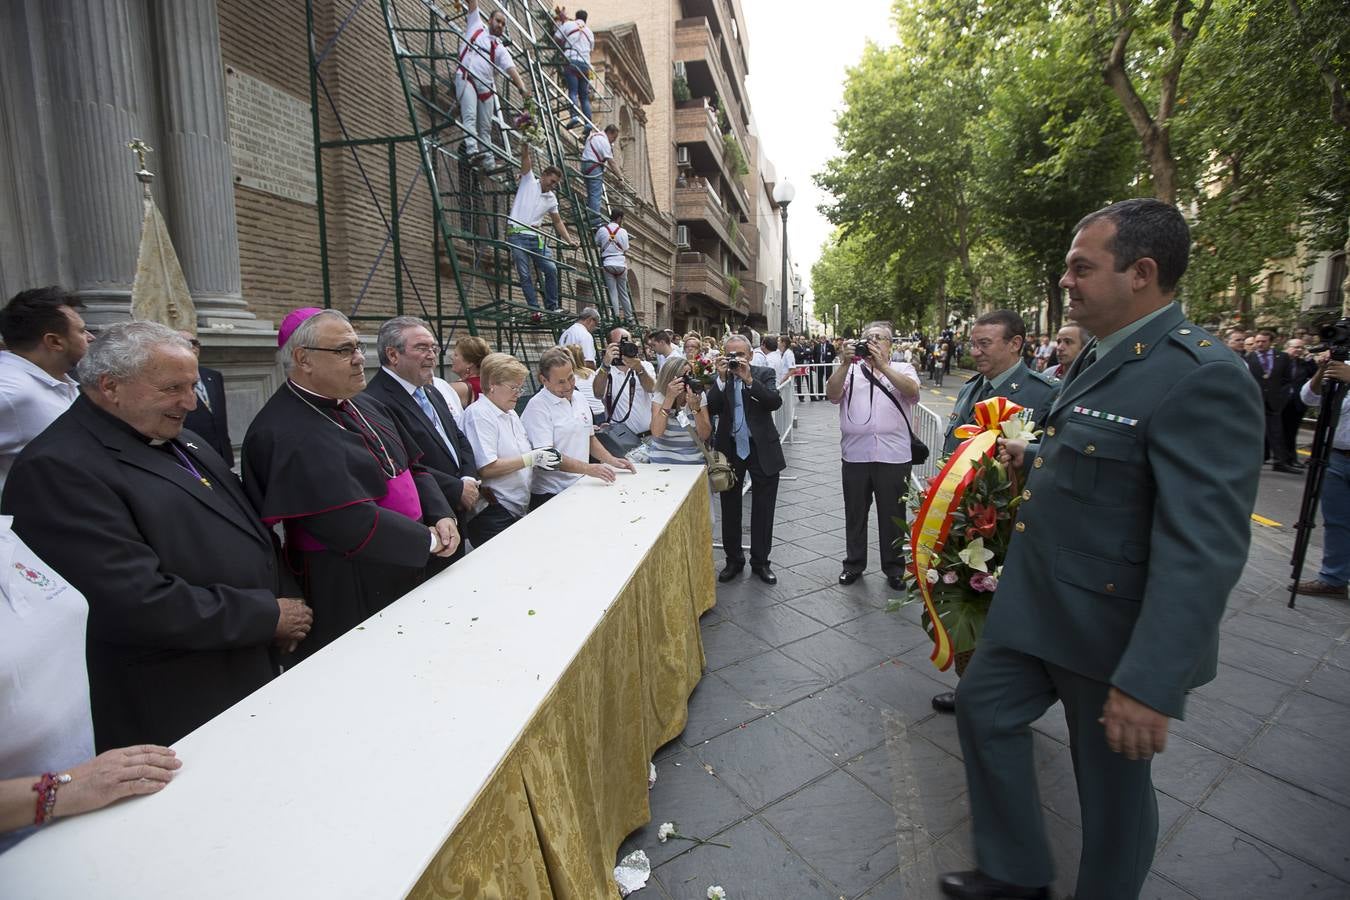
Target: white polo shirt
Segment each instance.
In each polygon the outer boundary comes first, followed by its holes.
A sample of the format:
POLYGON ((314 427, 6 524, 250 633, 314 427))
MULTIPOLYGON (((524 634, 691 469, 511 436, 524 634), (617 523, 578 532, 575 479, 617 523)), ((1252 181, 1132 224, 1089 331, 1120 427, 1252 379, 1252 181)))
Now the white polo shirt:
POLYGON ((616 268, 626 268, 626 254, 630 245, 629 235, 625 228, 611 222, 599 227, 593 236, 604 266, 616 268))
MULTIPOLYGON (((578 391, 574 390, 568 399, 559 397, 545 389, 540 390, 530 399, 522 416, 522 420, 530 443, 536 447, 553 447, 564 456, 586 463, 590 460, 590 440, 594 432, 593 420, 590 408, 578 391)), ((582 474, 540 470, 534 477, 532 493, 556 495, 582 478, 582 474)))
POLYGON ((68 378, 55 378, 32 362, 12 352, 0 352, 0 491, 15 460, 24 447, 70 407, 79 394, 78 384, 68 378))
POLYGON ((561 24, 556 28, 555 35, 564 45, 565 56, 570 60, 589 64, 590 56, 595 44, 595 36, 585 21, 577 20, 572 20, 561 24))
POLYGON ((464 26, 466 39, 471 38, 475 49, 462 44, 460 51, 460 65, 469 71, 480 90, 492 90, 495 79, 494 65, 505 72, 515 68, 515 63, 499 38, 492 36, 482 19, 481 13, 475 9, 468 12, 464 26))
POLYGON ((558 200, 553 192, 543 192, 539 179, 532 170, 521 177, 511 208, 509 226, 517 228, 526 227, 536 230, 550 214, 558 210, 558 200))
MULTIPOLYGON (((644 387, 636 373, 611 366, 606 387, 608 406, 612 411, 609 421, 624 425, 635 433, 649 432, 651 425, 651 396, 644 387)), ((642 359, 641 364, 648 376, 655 380, 655 372, 651 363, 642 359)))
POLYGON ((582 322, 578 321, 564 331, 559 340, 559 346, 577 345, 581 347, 583 358, 588 362, 594 364, 596 360, 596 345, 594 337, 582 322))
POLYGON ((605 133, 597 129, 588 138, 581 154, 581 168, 583 175, 591 176, 598 175, 601 171, 605 163, 613 158, 613 152, 612 145, 605 133))
MULTIPOLYGON (((512 459, 529 452, 532 448, 520 419, 513 409, 502 412, 484 394, 464 411, 463 430, 471 445, 480 470, 501 458, 512 459)), ((515 516, 523 517, 528 510, 531 490, 532 468, 524 468, 502 476, 482 479, 482 484, 494 492, 500 504, 515 516)), ((480 512, 488 506, 487 501, 481 495, 474 512, 480 512)))
MULTIPOLYGON (((45 561, 37 557, 11 529, 12 517, 0 516, 0 659, 7 661, 0 668, 0 761, 0 781, 48 772, 63 772, 95 756, 85 654, 85 639, 88 610, 85 598, 45 561)), ((33 829, 23 829, 0 836, 0 853, 26 836, 33 829)))

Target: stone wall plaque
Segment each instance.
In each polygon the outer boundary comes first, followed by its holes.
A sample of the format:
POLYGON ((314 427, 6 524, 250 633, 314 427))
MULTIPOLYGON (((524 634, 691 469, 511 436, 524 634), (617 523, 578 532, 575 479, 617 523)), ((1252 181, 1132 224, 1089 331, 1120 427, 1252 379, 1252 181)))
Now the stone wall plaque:
POLYGON ((236 184, 302 203, 315 204, 317 197, 315 178, 311 109, 308 103, 232 66, 226 66, 226 95, 229 121, 231 156, 236 184))

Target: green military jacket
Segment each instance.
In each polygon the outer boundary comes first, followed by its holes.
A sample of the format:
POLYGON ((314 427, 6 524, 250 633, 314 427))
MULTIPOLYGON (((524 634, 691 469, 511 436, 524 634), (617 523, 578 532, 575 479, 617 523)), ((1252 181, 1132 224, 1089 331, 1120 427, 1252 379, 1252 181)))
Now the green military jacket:
POLYGON ((982 638, 1109 684, 1172 718, 1182 717, 1186 690, 1211 680, 1216 673, 1219 626, 1228 596, 1244 568, 1250 541, 1250 523, 1263 456, 1264 418, 1260 393, 1245 364, 1216 338, 1188 321, 1175 304, 1086 369, 1079 369, 1086 350, 1071 367, 1048 414, 1040 444, 1028 451, 1027 481, 1002 575, 982 638))
MULTIPOLYGON (((1043 423, 1052 403, 1059 382, 1049 376, 1031 370, 1020 359, 1011 374, 994 396, 1003 396, 1032 411, 1033 420, 1039 425, 1043 423)), ((983 376, 977 375, 965 383, 958 396, 944 438, 943 455, 949 455, 963 440, 954 435, 955 428, 973 422, 974 397, 983 380, 983 376)))

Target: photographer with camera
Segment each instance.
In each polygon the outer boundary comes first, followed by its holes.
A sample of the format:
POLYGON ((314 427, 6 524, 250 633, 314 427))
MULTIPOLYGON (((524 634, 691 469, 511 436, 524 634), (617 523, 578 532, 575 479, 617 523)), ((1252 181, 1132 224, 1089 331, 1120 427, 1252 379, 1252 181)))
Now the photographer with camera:
MULTIPOLYGON (((1295 589, 1300 594, 1349 599, 1347 586, 1350 582, 1350 390, 1344 396, 1320 490, 1320 506, 1325 526, 1324 531, 1322 565, 1316 578, 1298 582, 1295 589)), ((1301 388, 1299 399, 1309 408, 1321 407, 1324 381, 1329 378, 1342 383, 1350 383, 1350 364, 1332 359, 1321 361, 1311 379, 1301 388)))
MULTIPOLYGON (((728 456, 740 485, 748 471, 752 477, 751 571, 766 584, 777 584, 777 579, 770 566, 769 553, 772 545, 773 523, 780 473, 786 465, 773 413, 781 407, 783 400, 776 386, 776 374, 773 369, 750 365, 751 341, 742 335, 734 334, 725 338, 723 355, 716 358, 716 381, 706 389, 707 406, 719 414, 713 447, 728 456)), ((745 566, 742 544, 742 490, 732 489, 721 492, 722 535, 727 564, 718 577, 724 583, 732 581, 745 566)))
POLYGON ((641 359, 641 347, 632 340, 631 334, 626 328, 616 327, 609 334, 609 341, 592 384, 594 395, 603 400, 610 425, 622 425, 639 437, 647 436, 651 427, 651 396, 655 389, 655 370, 651 364, 641 359))
POLYGON ((840 585, 851 585, 860 578, 867 565, 867 524, 874 497, 877 507, 881 567, 891 589, 903 590, 904 562, 895 545, 901 531, 893 517, 905 518, 901 505, 907 490, 912 462, 911 423, 920 395, 920 377, 911 363, 890 363, 894 331, 889 323, 878 321, 865 327, 862 341, 844 343, 837 366, 826 383, 826 399, 840 407, 843 500, 846 525, 846 555, 838 581, 840 585))
POLYGON ((692 374, 692 365, 683 357, 670 357, 660 369, 652 399, 650 462, 666 465, 703 465, 706 460, 690 432, 692 428, 699 440, 707 442, 712 434, 712 425, 704 393, 704 386, 692 374))

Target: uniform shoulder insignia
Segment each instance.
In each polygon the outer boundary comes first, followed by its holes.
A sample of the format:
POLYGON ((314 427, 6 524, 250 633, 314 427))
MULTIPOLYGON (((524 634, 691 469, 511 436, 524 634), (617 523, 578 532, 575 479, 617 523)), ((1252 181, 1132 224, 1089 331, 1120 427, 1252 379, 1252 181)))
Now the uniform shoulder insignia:
POLYGON ((1168 335, 1170 342, 1185 349, 1188 354, 1198 361, 1207 362, 1222 358, 1229 352, 1224 344, 1217 341, 1212 334, 1190 323, 1186 323, 1183 327, 1172 330, 1168 335))
POLYGON ((1029 373, 1032 378, 1049 386, 1055 386, 1059 384, 1059 380, 1041 371, 1030 371, 1029 373))

